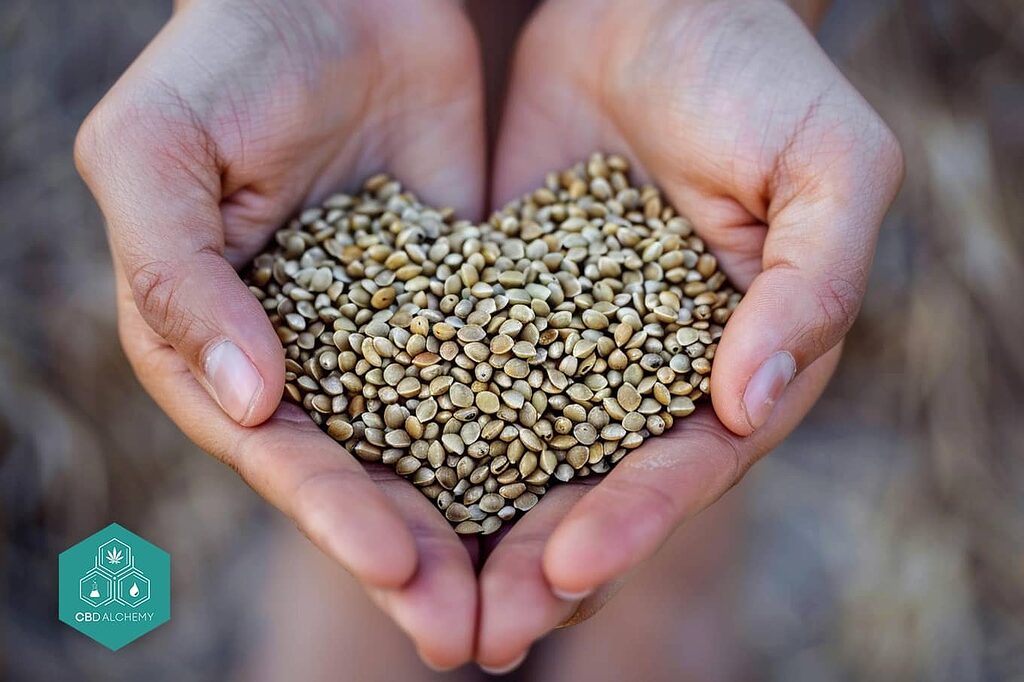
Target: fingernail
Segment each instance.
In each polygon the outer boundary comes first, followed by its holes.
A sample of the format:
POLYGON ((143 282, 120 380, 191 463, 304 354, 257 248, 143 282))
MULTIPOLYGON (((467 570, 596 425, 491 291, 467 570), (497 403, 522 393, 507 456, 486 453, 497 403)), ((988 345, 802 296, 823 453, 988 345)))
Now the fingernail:
POLYGON ((510 673, 519 667, 526 658, 528 654, 528 650, 527 650, 509 664, 499 667, 490 667, 482 665, 480 666, 481 670, 489 675, 502 675, 510 673))
POLYGON ((223 410, 234 420, 240 423, 246 418, 262 387, 262 379, 252 362, 244 352, 230 340, 225 340, 218 343, 207 351, 204 363, 204 370, 208 389, 223 410))
POLYGON ((564 601, 571 602, 581 601, 593 593, 593 589, 589 589, 577 592, 571 592, 552 587, 552 591, 555 595, 555 596, 564 601))
POLYGON ((753 429, 759 428, 766 422, 776 403, 796 374, 796 364, 793 356, 788 351, 779 351, 768 357, 751 377, 744 394, 743 401, 748 421, 753 429))

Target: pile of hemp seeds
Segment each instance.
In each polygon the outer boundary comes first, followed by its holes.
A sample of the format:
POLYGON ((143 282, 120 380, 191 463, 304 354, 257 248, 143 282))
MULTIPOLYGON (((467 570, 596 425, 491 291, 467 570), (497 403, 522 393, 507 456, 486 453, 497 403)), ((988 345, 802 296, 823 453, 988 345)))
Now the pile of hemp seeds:
POLYGON ((707 394, 717 342, 740 298, 688 221, 667 204, 654 186, 633 187, 625 158, 596 154, 567 170, 548 174, 544 186, 507 205, 482 224, 456 218, 452 210, 428 207, 386 174, 371 177, 357 195, 338 194, 303 212, 277 233, 270 249, 255 259, 246 281, 266 311, 283 344, 286 358, 286 398, 302 406, 327 433, 362 460, 390 465, 435 502, 459 534, 490 534, 535 505, 550 485, 605 472, 650 436, 657 436, 694 411, 694 403, 707 394))

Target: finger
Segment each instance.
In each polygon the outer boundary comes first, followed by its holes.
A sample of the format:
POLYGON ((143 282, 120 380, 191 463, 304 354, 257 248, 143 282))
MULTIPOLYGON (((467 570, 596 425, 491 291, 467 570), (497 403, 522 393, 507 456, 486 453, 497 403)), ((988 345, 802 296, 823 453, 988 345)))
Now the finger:
POLYGON ((590 94, 567 75, 585 71, 582 64, 593 56, 587 49, 558 55, 560 59, 577 60, 581 63, 563 63, 553 70, 549 62, 552 41, 563 41, 562 26, 576 25, 585 36, 587 27, 579 24, 587 19, 576 16, 555 16, 571 11, 565 4, 545 3, 530 20, 517 45, 496 148, 491 197, 493 206, 499 207, 543 183, 546 173, 568 167, 597 151, 614 152, 632 155, 626 141, 604 111, 594 103, 590 94))
POLYGON ((472 219, 482 218, 487 175, 482 65, 475 32, 460 8, 446 0, 432 0, 426 3, 416 3, 416 11, 395 10, 405 18, 388 16, 391 23, 408 22, 408 28, 402 35, 411 59, 419 63, 430 78, 415 77, 400 79, 391 95, 394 101, 405 103, 399 135, 394 136, 390 171, 408 183, 424 200, 436 205, 454 207, 457 216, 472 219), (446 35, 442 44, 427 36, 446 35))
POLYGON ((282 404, 270 419, 254 430, 241 427, 225 416, 198 385, 181 356, 152 331, 139 315, 126 292, 120 294, 120 329, 126 352, 142 383, 159 405, 196 443, 232 467, 258 493, 289 516, 320 549, 340 563, 366 585, 395 588, 406 584, 416 572, 416 548, 404 519, 353 458, 323 432, 296 405, 282 404))
POLYGON ((862 302, 881 221, 899 186, 903 166, 896 141, 880 122, 863 134, 804 131, 802 141, 786 149, 767 212, 768 227, 763 246, 762 266, 730 320, 717 351, 711 392, 718 417, 734 433, 746 436, 764 424, 794 375, 839 343, 852 325, 862 302))
POLYGON ((208 139, 188 120, 174 122, 118 104, 115 97, 111 104, 101 104, 83 126, 76 144, 76 163, 105 215, 116 262, 123 271, 136 306, 146 323, 181 355, 198 380, 232 419, 241 425, 256 425, 271 416, 279 401, 285 380, 281 345, 263 309, 224 257, 224 232, 219 208, 220 190, 218 164, 208 139))
POLYGON ((533 642, 570 617, 577 608, 578 600, 560 598, 553 593, 542 569, 542 558, 549 536, 565 515, 592 486, 582 484, 555 486, 544 495, 540 503, 518 521, 497 545, 487 560, 480 575, 481 613, 476 661, 489 672, 506 672, 520 662, 533 642))
MULTIPOLYGON (((425 202, 438 207, 454 207, 457 218, 482 219, 487 178, 482 64, 476 35, 460 4, 445 0, 426 0, 414 3, 365 3, 356 16, 372 24, 369 30, 379 44, 366 46, 366 52, 378 61, 371 62, 372 76, 366 77, 368 94, 361 113, 366 117, 334 158, 329 160, 308 195, 310 203, 379 171, 391 174, 425 202)), ((333 92, 317 93, 324 105, 323 116, 334 117, 338 110, 353 109, 360 97, 349 88, 333 87, 333 92)), ((359 75, 366 72, 365 58, 346 67, 359 75)))
POLYGON ((374 477, 403 517, 414 538, 418 559, 417 571, 411 580, 399 589, 371 590, 371 596, 412 639, 421 658, 432 668, 442 670, 456 668, 472 659, 477 617, 477 581, 469 550, 444 517, 423 494, 393 472, 382 467, 378 469, 374 477))
POLYGON ((728 432, 707 407, 676 423, 668 433, 652 439, 621 461, 593 490, 576 505, 554 531, 543 553, 544 574, 554 590, 580 597, 587 596, 603 584, 619 576, 653 553, 676 526, 697 514, 724 494, 756 459, 776 445, 797 424, 821 393, 837 362, 840 348, 833 349, 799 376, 765 427, 746 439, 728 432))

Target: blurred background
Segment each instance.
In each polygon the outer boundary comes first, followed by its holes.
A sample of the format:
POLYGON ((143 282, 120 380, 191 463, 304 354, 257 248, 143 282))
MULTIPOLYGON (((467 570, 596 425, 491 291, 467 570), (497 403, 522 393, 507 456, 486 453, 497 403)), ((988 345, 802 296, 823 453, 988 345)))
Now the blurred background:
MULTIPOLYGON (((716 532, 689 544, 723 560, 706 569, 693 597, 678 607, 636 596, 643 614, 622 622, 632 585, 602 614, 537 646, 520 679, 572 679, 574 669, 556 663, 620 625, 649 639, 715 649, 706 668, 694 658, 645 661, 647 679, 683 679, 1024 681, 1024 203, 1024 7, 1019 0, 838 0, 819 31, 827 51, 897 132, 907 155, 907 180, 881 236, 871 288, 837 376, 813 413, 785 444, 752 471, 705 525, 730 529, 727 542, 716 532)), ((228 470, 200 452, 178 433, 135 382, 116 339, 110 264, 100 215, 72 165, 71 146, 79 122, 169 16, 166 0, 1 0, 0 22, 0 680, 108 679, 197 680, 245 679, 271 637, 265 611, 279 585, 288 581, 300 604, 317 602, 316 580, 331 572, 303 539, 228 470), (174 610, 171 622, 114 655, 57 621, 57 554, 114 519, 172 553, 174 570, 174 610)), ((412 655, 386 622, 369 618, 360 627, 386 651, 412 655)), ((483 30, 502 30, 506 39, 489 41, 496 55, 509 44, 507 9, 475 8, 483 30)), ((358 675, 335 669, 338 679, 371 679, 369 669, 358 675)))

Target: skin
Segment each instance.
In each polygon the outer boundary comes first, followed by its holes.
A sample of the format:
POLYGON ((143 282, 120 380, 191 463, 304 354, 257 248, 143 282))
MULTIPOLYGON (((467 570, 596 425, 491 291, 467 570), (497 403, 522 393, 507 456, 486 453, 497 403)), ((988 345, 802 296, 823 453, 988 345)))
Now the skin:
POLYGON ((76 161, 107 219, 118 284, 120 333, 127 355, 145 388, 193 440, 233 468, 328 554, 356 576, 378 604, 410 635, 425 663, 442 669, 473 660, 492 671, 514 668, 535 640, 562 622, 577 623, 599 610, 632 567, 656 551, 672 530, 712 503, 798 424, 826 385, 860 304, 880 222, 900 183, 903 162, 893 135, 821 51, 796 14, 779 2, 549 0, 531 21, 519 44, 492 174, 491 203, 497 206, 596 149, 622 152, 689 218, 734 283, 747 293, 717 349, 712 403, 634 452, 601 481, 559 486, 498 541, 461 541, 427 499, 387 469, 363 468, 294 406, 279 403, 284 376, 280 344, 261 308, 236 275, 291 213, 387 168, 430 203, 452 205, 465 217, 481 217, 485 192, 482 87, 476 38, 457 5, 444 0, 360 3, 346 0, 192 0, 178 4, 176 14, 84 123, 76 145, 76 161), (225 392, 210 360, 227 341, 254 368, 255 388, 241 403, 225 392), (751 379, 767 358, 788 353, 798 373, 785 390, 750 409, 751 379), (478 577, 473 562, 486 556, 478 577))

